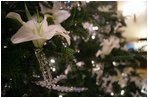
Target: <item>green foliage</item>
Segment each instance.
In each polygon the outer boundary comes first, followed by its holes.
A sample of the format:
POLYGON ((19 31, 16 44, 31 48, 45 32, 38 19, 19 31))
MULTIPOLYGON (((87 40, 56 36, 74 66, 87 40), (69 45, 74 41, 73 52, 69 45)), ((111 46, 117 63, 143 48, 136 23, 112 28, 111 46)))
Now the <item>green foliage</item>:
POLYGON ((25 10, 28 21, 29 20, 31 19, 31 15, 26 4, 25 5, 25 10))
MULTIPOLYGON (((112 1, 104 2, 96 2, 91 2, 85 4, 87 5, 83 5, 79 2, 80 6, 75 6, 68 9, 68 6, 75 2, 66 3, 65 5, 71 14, 71 16, 61 24, 65 29, 65 30, 70 31, 71 43, 69 47, 66 42, 66 41, 63 37, 59 36, 55 36, 45 43, 48 45, 43 46, 43 50, 45 54, 48 59, 54 58, 56 62, 52 65, 56 68, 56 72, 52 72, 53 77, 64 73, 65 69, 69 66, 72 67, 67 76, 67 79, 59 81, 58 85, 68 86, 83 87, 87 87, 89 90, 79 93, 74 92, 70 93, 61 93, 67 97, 93 97, 112 96, 107 92, 106 88, 101 88, 104 82, 101 78, 106 77, 117 75, 116 68, 121 72, 126 68, 132 67, 134 69, 137 67, 145 66, 147 64, 147 60, 146 53, 140 53, 136 51, 126 51, 120 48, 118 49, 113 49, 109 55, 107 55, 103 58, 95 56, 97 51, 102 48, 101 44, 103 39, 107 39, 111 35, 119 37, 124 42, 121 42, 121 46, 124 46, 125 40, 122 36, 120 31, 115 31, 114 27, 119 23, 122 23, 121 27, 126 25, 123 16, 118 17, 117 14, 119 14, 115 11, 116 7, 116 2, 112 1), (92 75, 93 69, 96 67, 92 64, 92 60, 96 63, 102 63, 105 65, 100 69, 103 70, 103 73, 97 86, 96 82, 97 74, 92 75), (96 32, 95 39, 92 39, 89 31, 83 28, 83 23, 88 22, 93 24, 99 28, 96 32), (104 12, 98 11, 98 7, 105 6, 109 4, 113 6, 109 12, 104 12), (111 29, 110 33, 98 31, 100 30, 107 26, 105 25, 110 25, 111 29), (82 62, 85 64, 81 66, 76 66, 78 62, 82 62), (119 66, 114 66, 113 62, 117 62, 119 66), (93 18, 96 14, 97 19, 93 18)), ((1 29, 2 41, 1 39, 2 45, 1 52, 2 57, 1 68, 1 80, 2 96, 8 97, 9 96, 13 97, 20 96, 28 96, 45 97, 49 96, 52 97, 59 96, 60 92, 54 90, 50 90, 41 86, 37 86, 34 82, 43 78, 39 67, 39 63, 34 53, 34 47, 32 42, 27 42, 14 45, 10 40, 13 34, 20 28, 21 24, 17 21, 10 20, 5 18, 8 13, 13 11, 21 14, 23 20, 26 21, 30 18, 31 15, 35 14, 37 9, 40 13, 39 3, 43 3, 46 7, 53 8, 53 2, 31 2, 27 1, 23 2, 13 1, 1 1, 2 11, 2 31, 1 29), (36 78, 32 76, 37 74, 41 78, 36 78), (11 86, 6 88, 6 85, 11 86), (5 49, 4 46, 8 46, 5 49), (26 3, 25 8, 23 7, 26 3)), ((117 82, 112 83, 113 88, 114 96, 121 96, 120 91, 124 88, 125 92, 124 96, 133 96, 131 93, 139 92, 143 96, 140 90, 135 83, 128 81, 127 86, 123 88, 122 89, 117 82)), ((136 76, 140 76, 133 70, 128 77, 136 76)), ((54 23, 52 19, 49 16, 47 19, 49 25, 54 23)), ((109 80, 108 84, 111 82, 109 80)))

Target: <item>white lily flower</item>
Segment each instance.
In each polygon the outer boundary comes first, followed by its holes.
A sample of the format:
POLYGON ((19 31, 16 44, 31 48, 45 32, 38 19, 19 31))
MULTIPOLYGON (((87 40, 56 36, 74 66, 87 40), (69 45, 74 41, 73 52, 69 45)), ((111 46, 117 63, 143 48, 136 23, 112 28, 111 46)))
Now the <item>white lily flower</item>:
POLYGON ((70 38, 67 32, 60 24, 56 25, 49 25, 48 27, 48 24, 46 20, 46 17, 44 17, 44 19, 39 23, 35 17, 32 17, 32 19, 26 22, 25 22, 22 20, 20 15, 14 12, 9 12, 11 13, 8 13, 6 17, 9 18, 15 19, 19 21, 22 25, 22 27, 16 32, 17 33, 13 35, 11 39, 12 43, 16 44, 19 43, 30 41, 33 41, 34 46, 40 48, 42 47, 45 41, 50 39, 54 36, 57 35, 61 35, 66 38, 67 41, 70 46, 70 38))
POLYGON ((60 2, 54 2, 53 7, 52 9, 48 8, 42 4, 40 2, 39 4, 41 9, 41 13, 48 17, 48 16, 53 18, 53 20, 55 24, 59 24, 66 20, 69 16, 70 18, 70 13, 68 11, 64 10, 60 10, 59 6, 60 8, 60 2), (53 15, 48 14, 50 13, 53 15))
POLYGON ((110 38, 108 39, 104 39, 102 43, 101 42, 101 46, 103 46, 101 50, 98 50, 97 54, 96 52, 96 57, 101 56, 102 58, 106 55, 110 54, 110 52, 111 52, 113 48, 119 48, 120 46, 119 42, 120 42, 119 38, 118 38, 114 36, 110 36, 110 38))

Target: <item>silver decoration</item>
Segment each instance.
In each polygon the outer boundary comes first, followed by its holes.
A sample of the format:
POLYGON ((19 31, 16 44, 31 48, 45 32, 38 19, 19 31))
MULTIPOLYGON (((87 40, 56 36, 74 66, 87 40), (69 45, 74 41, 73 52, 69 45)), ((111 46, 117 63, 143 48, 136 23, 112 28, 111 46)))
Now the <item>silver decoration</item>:
POLYGON ((103 63, 94 63, 96 62, 92 60, 91 62, 93 67, 92 69, 92 73, 91 77, 92 77, 96 74, 97 75, 96 78, 96 84, 99 85, 100 83, 100 79, 101 79, 103 75, 104 65, 103 63))
POLYGON ((87 88, 79 87, 70 87, 60 86, 58 85, 56 86, 57 85, 53 86, 53 89, 58 91, 65 92, 81 92, 87 90, 87 88))
POLYGON ((45 82, 46 80, 47 84, 51 82, 52 81, 52 77, 50 67, 50 62, 49 64, 48 60, 45 55, 43 51, 43 49, 36 49, 35 52, 35 54, 38 60, 40 67, 44 80, 45 82))
POLYGON ((4 86, 3 88, 2 86, 2 90, 1 95, 4 96, 6 96, 4 95, 8 92, 6 91, 9 91, 12 85, 11 83, 11 79, 10 82, 6 83, 4 86))
POLYGON ((44 80, 35 82, 36 84, 41 86, 42 87, 47 87, 45 88, 56 90, 62 92, 81 92, 87 90, 87 88, 81 87, 69 87, 56 85, 60 80, 67 79, 67 76, 63 74, 60 75, 54 78, 52 77, 51 68, 52 66, 49 62, 49 61, 45 55, 45 52, 44 54, 43 49, 36 49, 35 52, 35 54, 39 63, 40 67, 44 80))
POLYGON ((68 87, 64 86, 56 85, 57 82, 63 79, 66 79, 67 78, 66 75, 61 75, 57 76, 56 78, 54 78, 52 82, 47 84, 47 82, 45 81, 40 81, 36 82, 36 84, 42 86, 43 87, 47 87, 45 88, 56 90, 62 92, 81 92, 87 90, 87 88, 81 87, 68 87))

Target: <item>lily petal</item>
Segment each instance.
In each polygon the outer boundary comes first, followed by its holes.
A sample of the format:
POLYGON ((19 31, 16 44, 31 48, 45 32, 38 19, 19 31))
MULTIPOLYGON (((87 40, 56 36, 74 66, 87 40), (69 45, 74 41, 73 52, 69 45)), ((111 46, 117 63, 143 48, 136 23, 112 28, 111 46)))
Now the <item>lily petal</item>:
POLYGON ((45 31, 43 36, 45 37, 43 38, 50 39, 54 36, 56 35, 60 35, 64 37, 69 45, 70 45, 70 38, 68 34, 64 34, 67 32, 61 25, 50 25, 48 28, 48 29, 46 32, 45 31))
POLYGON ((24 24, 24 22, 21 18, 21 16, 17 13, 13 12, 9 12, 11 13, 8 13, 6 17, 9 18, 16 19, 17 20, 22 24, 24 24))
POLYGON ((36 31, 35 32, 35 27, 33 21, 31 20, 29 21, 22 26, 16 33, 17 34, 13 35, 11 39, 12 43, 16 44, 19 43, 33 40, 42 39, 42 37, 35 33, 36 31))
POLYGON ((53 13, 53 17, 55 18, 54 21, 55 24, 60 24, 61 23, 69 17, 70 17, 70 13, 68 11, 62 10, 58 10, 58 11, 53 13))

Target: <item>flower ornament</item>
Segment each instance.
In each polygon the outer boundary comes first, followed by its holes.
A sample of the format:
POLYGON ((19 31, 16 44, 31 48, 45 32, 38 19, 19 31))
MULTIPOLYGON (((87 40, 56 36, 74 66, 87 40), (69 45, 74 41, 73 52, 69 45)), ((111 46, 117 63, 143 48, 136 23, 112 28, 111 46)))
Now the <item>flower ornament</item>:
POLYGON ((96 84, 99 84, 100 82, 100 78, 101 78, 103 74, 104 64, 103 63, 100 63, 96 64, 96 65, 92 70, 92 76, 95 76, 96 74, 96 84))
POLYGON ((97 54, 96 52, 96 57, 101 56, 103 58, 105 57, 103 56, 110 54, 110 52, 111 52, 113 48, 119 48, 120 46, 119 42, 120 42, 119 38, 118 38, 114 36, 110 36, 109 39, 104 39, 102 43, 101 42, 101 46, 103 46, 101 50, 98 50, 97 54))
POLYGON ((110 5, 106 5, 108 6, 104 6, 98 7, 98 11, 105 12, 109 12, 111 10, 112 6, 110 5))
POLYGON ((66 19, 70 17, 70 13, 68 11, 64 10, 60 10, 60 4, 62 3, 58 2, 54 2, 53 7, 52 9, 49 8, 40 3, 39 4, 41 9, 41 13, 45 15, 47 17, 51 17, 53 20, 55 24, 59 24, 66 20, 66 19), (50 15, 51 14, 53 15, 50 15))
POLYGON ((88 22, 84 22, 86 23, 82 23, 83 28, 86 29, 90 32, 94 32, 93 28, 93 24, 88 22))
POLYGON ((44 19, 40 21, 42 22, 39 22, 40 18, 41 17, 37 16, 39 18, 33 17, 29 20, 30 21, 24 22, 21 18, 21 16, 17 13, 13 12, 9 12, 11 13, 8 13, 6 17, 9 18, 15 19, 19 21, 22 25, 20 29, 16 32, 17 33, 13 35, 11 39, 12 43, 16 44, 19 43, 30 41, 33 41, 34 46, 38 48, 41 48, 43 45, 45 41, 50 39, 54 36, 57 35, 59 35, 64 36, 70 46, 70 38, 67 32, 60 24, 54 25, 48 25, 46 18, 47 17, 42 18, 44 19))

